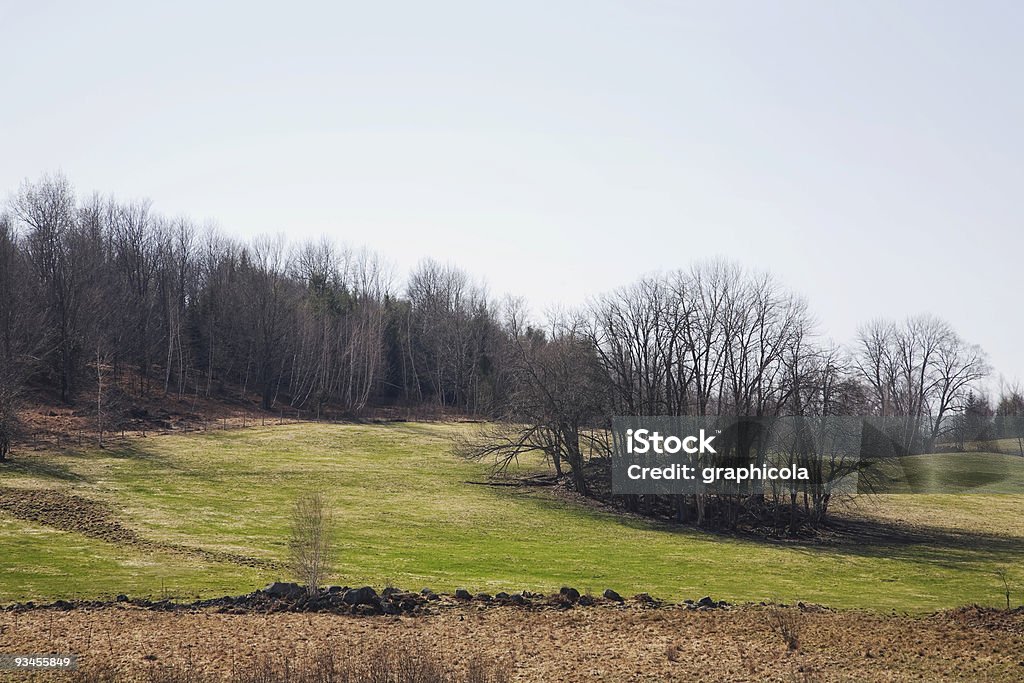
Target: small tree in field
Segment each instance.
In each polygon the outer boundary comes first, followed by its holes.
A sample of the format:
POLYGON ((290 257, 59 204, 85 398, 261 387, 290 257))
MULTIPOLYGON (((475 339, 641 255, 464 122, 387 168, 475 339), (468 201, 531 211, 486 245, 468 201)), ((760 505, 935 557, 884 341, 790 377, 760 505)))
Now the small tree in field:
POLYGON ((1001 582, 1007 610, 1011 610, 1011 601, 1012 589, 1009 574, 1006 568, 998 568, 995 572, 996 576, 1001 582))
POLYGON ((330 516, 323 494, 319 492, 312 492, 299 495, 294 507, 291 532, 289 544, 292 571, 298 580, 305 584, 307 592, 312 596, 317 593, 329 569, 331 549, 329 538, 330 516))

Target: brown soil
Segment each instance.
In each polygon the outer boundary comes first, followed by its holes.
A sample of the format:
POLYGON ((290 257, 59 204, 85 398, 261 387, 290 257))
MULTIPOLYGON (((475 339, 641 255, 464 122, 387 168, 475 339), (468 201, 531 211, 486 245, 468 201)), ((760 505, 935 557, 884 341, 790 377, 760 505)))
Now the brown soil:
POLYGON ((210 561, 228 562, 239 565, 274 569, 275 564, 267 560, 221 551, 214 551, 177 544, 164 543, 147 539, 118 522, 115 514, 100 502, 55 489, 36 489, 0 487, 0 510, 18 518, 61 530, 80 533, 89 537, 120 545, 128 545, 145 550, 179 553, 210 561))
POLYGON ((382 647, 429 649, 451 664, 461 665, 476 655, 499 661, 520 681, 653 681, 676 680, 725 681, 783 681, 1024 680, 1024 614, 969 608, 922 617, 786 608, 799 628, 799 649, 791 651, 769 625, 772 608, 754 606, 724 610, 643 609, 632 606, 533 611, 510 607, 484 608, 468 604, 423 617, 361 617, 315 614, 228 615, 210 611, 156 612, 124 606, 62 612, 51 609, 0 613, 0 653, 75 653, 82 656, 82 665, 115 664, 123 671, 144 672, 155 666, 177 665, 190 661, 206 671, 222 673, 226 679, 236 664, 262 654, 305 656, 328 648, 337 653, 361 653, 382 647))

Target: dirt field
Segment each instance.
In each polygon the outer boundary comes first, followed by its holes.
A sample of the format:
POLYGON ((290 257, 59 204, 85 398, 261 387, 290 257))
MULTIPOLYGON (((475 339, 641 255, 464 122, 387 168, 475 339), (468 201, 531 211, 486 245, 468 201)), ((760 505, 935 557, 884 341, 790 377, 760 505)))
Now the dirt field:
POLYGON ((341 653, 364 653, 384 646, 434 652, 447 663, 459 668, 475 653, 499 662, 519 681, 651 681, 674 680, 784 681, 1023 680, 1024 672, 1024 611, 1011 613, 970 608, 918 617, 788 608, 799 632, 799 649, 791 651, 768 623, 777 610, 758 606, 704 611, 675 608, 601 607, 537 611, 512 608, 453 607, 437 614, 414 617, 359 617, 315 614, 232 615, 198 611, 169 613, 114 606, 93 610, 0 612, 0 653, 78 653, 84 665, 113 661, 124 670, 143 672, 158 666, 191 661, 203 670, 228 675, 237 662, 267 653, 302 656, 327 647, 341 653))

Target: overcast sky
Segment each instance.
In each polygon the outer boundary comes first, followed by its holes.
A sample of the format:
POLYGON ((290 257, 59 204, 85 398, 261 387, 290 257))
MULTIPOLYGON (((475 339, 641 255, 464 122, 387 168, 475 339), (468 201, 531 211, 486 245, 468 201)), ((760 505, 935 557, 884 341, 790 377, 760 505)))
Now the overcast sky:
POLYGON ((186 214, 240 236, 280 231, 295 239, 323 234, 380 251, 403 273, 424 256, 455 263, 487 282, 491 293, 523 295, 538 310, 555 303, 572 305, 652 271, 674 269, 702 257, 726 256, 749 266, 767 268, 809 299, 824 332, 843 343, 869 318, 930 311, 951 321, 965 337, 984 346, 1004 375, 1024 379, 1020 290, 1024 260, 1024 87, 1024 4, 1017 2, 594 2, 237 2, 0 2, 0 197, 46 172, 63 170, 81 193, 97 190, 127 198, 149 197, 163 214, 186 214))

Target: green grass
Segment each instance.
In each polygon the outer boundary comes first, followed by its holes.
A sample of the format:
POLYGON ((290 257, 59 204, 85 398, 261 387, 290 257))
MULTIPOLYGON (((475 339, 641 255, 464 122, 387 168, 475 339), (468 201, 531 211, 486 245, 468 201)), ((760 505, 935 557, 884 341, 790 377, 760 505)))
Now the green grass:
MULTIPOLYGON (((290 508, 298 493, 313 486, 324 490, 333 508, 338 559, 332 582, 409 588, 552 591, 565 584, 597 594, 608 586, 625 595, 643 591, 669 599, 698 598, 706 594, 736 602, 777 599, 881 610, 924 611, 970 603, 999 604, 1001 587, 993 571, 1005 566, 1024 589, 1024 497, 1000 495, 923 495, 856 499, 867 516, 896 518, 937 529, 912 540, 885 540, 828 547, 733 538, 621 517, 551 497, 549 492, 473 485, 485 476, 486 465, 455 459, 447 449, 453 425, 301 425, 146 438, 103 450, 17 454, 14 462, 0 466, 0 486, 54 486, 109 503, 125 523, 149 539, 281 561, 285 560, 290 508)), ((190 597, 246 592, 286 576, 283 571, 204 561, 179 553, 149 553, 27 523, 0 512, 0 602, 117 594, 190 597)))
POLYGON ((893 461, 882 461, 873 475, 878 489, 890 493, 947 493, 1006 494, 1024 491, 1024 456, 982 452, 954 452, 906 456, 893 461))

